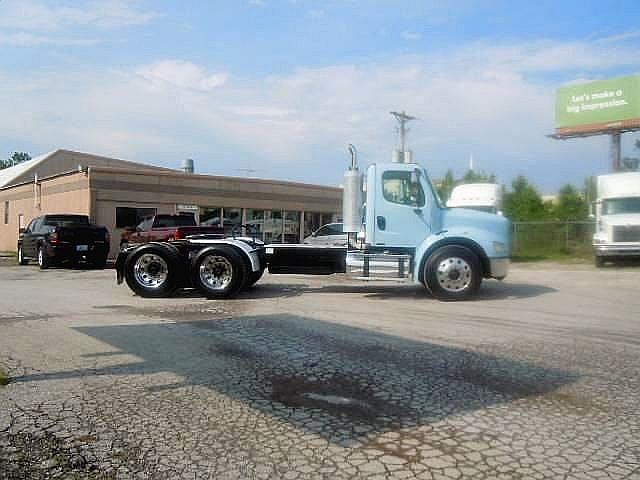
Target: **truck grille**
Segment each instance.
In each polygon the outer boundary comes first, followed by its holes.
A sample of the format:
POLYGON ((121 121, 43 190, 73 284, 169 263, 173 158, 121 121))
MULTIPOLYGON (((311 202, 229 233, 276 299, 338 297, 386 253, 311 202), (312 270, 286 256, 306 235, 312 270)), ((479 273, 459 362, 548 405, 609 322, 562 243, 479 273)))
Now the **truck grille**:
POLYGON ((635 225, 631 226, 613 226, 613 242, 640 242, 640 225, 635 225))

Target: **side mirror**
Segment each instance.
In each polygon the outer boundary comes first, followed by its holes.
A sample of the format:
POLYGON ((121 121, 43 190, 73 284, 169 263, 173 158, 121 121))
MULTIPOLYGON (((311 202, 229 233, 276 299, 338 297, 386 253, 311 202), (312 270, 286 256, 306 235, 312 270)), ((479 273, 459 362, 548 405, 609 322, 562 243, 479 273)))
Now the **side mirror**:
POLYGON ((19 234, 22 235, 25 233, 26 233, 26 228, 22 227, 23 228, 19 228, 19 234))

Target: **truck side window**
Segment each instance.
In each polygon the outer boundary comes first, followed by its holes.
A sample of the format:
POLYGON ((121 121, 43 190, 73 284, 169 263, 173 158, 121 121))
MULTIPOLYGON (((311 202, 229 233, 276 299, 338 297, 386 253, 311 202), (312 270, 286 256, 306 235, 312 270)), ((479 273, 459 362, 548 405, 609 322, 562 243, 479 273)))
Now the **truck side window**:
POLYGON ((409 206, 422 207, 425 205, 425 197, 421 184, 411 182, 411 172, 401 171, 388 171, 383 173, 382 178, 383 195, 386 200, 390 202, 409 206))

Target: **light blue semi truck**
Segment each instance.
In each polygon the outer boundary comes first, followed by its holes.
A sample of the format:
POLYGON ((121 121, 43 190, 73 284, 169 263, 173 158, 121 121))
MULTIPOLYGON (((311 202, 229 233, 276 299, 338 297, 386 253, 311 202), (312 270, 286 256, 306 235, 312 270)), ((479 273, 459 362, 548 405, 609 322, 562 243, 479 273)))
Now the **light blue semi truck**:
POLYGON ((117 260, 118 284, 124 280, 138 295, 153 297, 168 295, 177 288, 190 287, 199 289, 210 298, 228 298, 255 284, 266 270, 273 274, 297 274, 324 275, 340 273, 357 280, 379 280, 421 284, 436 298, 442 300, 463 300, 475 297, 484 278, 502 279, 508 274, 511 238, 511 228, 508 220, 499 215, 457 208, 452 210, 443 205, 425 169, 414 163, 381 163, 369 165, 365 176, 360 172, 353 148, 351 167, 345 172, 343 210, 344 231, 349 235, 348 247, 289 244, 264 244, 247 232, 235 236, 221 237, 201 235, 177 241, 152 243, 127 249, 121 252, 117 260))

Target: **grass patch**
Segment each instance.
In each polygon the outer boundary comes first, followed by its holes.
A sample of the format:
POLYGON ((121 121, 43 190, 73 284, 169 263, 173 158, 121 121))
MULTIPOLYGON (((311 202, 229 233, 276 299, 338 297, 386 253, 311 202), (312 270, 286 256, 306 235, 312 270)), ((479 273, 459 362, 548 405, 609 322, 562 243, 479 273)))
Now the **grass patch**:
POLYGON ((576 264, 593 263, 593 256, 591 253, 587 254, 566 254, 555 252, 542 254, 541 253, 535 254, 520 254, 512 256, 512 261, 516 263, 527 263, 545 261, 551 261, 572 264, 576 264))
POLYGON ((17 252, 14 252, 0 251, 0 257, 15 257, 17 256, 17 252))

